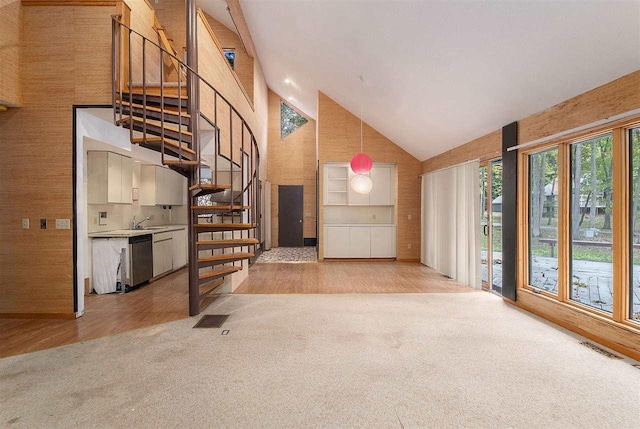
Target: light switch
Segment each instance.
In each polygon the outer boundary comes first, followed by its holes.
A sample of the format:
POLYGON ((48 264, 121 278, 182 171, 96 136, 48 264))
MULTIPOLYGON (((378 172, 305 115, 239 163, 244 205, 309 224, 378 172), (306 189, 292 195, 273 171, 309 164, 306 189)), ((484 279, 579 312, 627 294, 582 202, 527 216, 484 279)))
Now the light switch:
POLYGON ((22 229, 29 229, 29 218, 23 218, 22 221, 22 229))
POLYGON ((56 219, 56 229, 70 229, 70 219, 56 219))
POLYGON ((408 220, 411 220, 412 219, 412 215, 410 213, 408 216, 408 220))
POLYGON ((98 220, 98 224, 101 225, 107 225, 107 212, 99 212, 98 220))

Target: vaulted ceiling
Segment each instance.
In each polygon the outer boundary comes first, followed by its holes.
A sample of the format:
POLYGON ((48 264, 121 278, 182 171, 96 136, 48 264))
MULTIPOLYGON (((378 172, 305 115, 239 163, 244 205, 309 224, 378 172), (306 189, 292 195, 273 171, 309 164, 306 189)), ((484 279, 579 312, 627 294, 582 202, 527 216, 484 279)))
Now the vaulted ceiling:
POLYGON ((587 0, 575 1, 391 1, 344 0, 339 1, 242 0, 241 4, 269 86, 311 117, 316 118, 317 90, 322 91, 356 115, 362 110, 364 120, 420 160, 431 157, 640 68, 640 0, 600 1, 587 0))

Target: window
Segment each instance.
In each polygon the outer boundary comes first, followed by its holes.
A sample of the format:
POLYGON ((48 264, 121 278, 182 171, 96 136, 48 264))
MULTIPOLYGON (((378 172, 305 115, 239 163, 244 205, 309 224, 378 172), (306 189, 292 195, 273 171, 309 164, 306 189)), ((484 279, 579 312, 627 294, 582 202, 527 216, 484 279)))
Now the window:
POLYGON ((613 276, 612 252, 613 238, 612 230, 613 182, 612 176, 613 164, 613 153, 612 134, 608 134, 571 145, 571 173, 570 224, 570 272, 569 295, 571 300, 612 314, 613 276))
POLYGON ((281 138, 284 138, 308 122, 306 118, 283 102, 281 102, 281 138))
POLYGON ((235 49, 223 49, 224 54, 232 69, 235 69, 235 49))
POLYGON ((558 257, 557 252, 558 230, 558 148, 529 155, 529 212, 528 216, 529 222, 529 284, 534 287, 554 294, 558 294, 558 257))
POLYGON ((634 128, 629 131, 629 143, 630 149, 629 153, 630 167, 630 208, 631 256, 631 265, 629 299, 629 319, 640 324, 640 128, 634 128))

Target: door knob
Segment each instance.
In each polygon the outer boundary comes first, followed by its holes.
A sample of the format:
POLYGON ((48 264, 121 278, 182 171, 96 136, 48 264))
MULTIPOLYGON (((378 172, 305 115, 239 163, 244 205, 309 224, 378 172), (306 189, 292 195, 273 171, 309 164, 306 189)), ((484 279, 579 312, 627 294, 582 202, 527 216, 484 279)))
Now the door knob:
POLYGON ((304 221, 301 219, 298 221, 301 223, 304 221))

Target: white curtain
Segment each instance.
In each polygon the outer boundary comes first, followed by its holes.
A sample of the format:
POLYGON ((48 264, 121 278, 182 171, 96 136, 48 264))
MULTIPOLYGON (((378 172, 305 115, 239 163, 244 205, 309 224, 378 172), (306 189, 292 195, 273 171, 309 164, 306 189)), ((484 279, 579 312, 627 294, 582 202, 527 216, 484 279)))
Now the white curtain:
POLYGON ((422 179, 422 239, 421 262, 454 279, 475 289, 481 289, 480 219, 479 162, 475 161, 424 175, 422 179))

